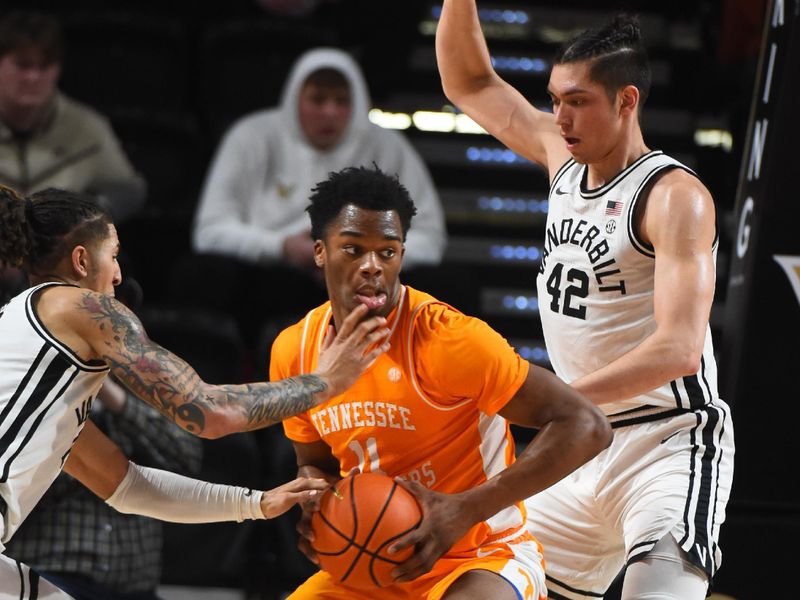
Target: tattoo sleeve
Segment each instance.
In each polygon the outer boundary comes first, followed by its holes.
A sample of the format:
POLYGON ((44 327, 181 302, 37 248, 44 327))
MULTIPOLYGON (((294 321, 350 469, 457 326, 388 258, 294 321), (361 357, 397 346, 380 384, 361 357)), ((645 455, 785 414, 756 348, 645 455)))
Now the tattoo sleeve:
POLYGON ((131 311, 111 297, 87 291, 79 300, 77 310, 88 316, 98 330, 102 348, 101 355, 116 377, 137 396, 170 418, 181 427, 196 435, 211 434, 219 435, 262 428, 306 411, 318 404, 317 394, 326 390, 327 384, 316 375, 297 376, 272 383, 255 383, 236 385, 210 385, 205 383, 188 363, 149 339, 140 321, 131 311))

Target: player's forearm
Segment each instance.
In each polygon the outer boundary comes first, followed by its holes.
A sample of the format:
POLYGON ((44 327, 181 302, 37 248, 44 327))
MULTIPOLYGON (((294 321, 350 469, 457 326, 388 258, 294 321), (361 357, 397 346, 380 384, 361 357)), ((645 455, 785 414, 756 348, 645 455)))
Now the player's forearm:
POLYGON ((211 385, 204 383, 188 365, 174 357, 184 365, 185 369, 151 372, 146 378, 135 372, 115 373, 137 396, 158 410, 188 432, 203 438, 214 439, 233 433, 260 429, 305 412, 329 398, 330 392, 327 380, 317 375, 304 375, 285 379, 277 382, 230 385, 211 385))
POLYGON ((654 334, 632 350, 605 366, 572 382, 571 386, 598 405, 630 399, 649 392, 678 378, 696 373, 699 368, 701 347, 699 352, 694 346, 674 337, 654 334))
POLYGON ((465 504, 475 511, 472 517, 474 522, 488 519, 502 510, 549 487, 591 459, 608 446, 612 438, 611 429, 607 421, 599 411, 586 409, 571 415, 551 421, 539 431, 535 438, 520 455, 514 464, 480 486, 461 494, 466 500, 465 504))
POLYGON ((321 376, 314 374, 286 378, 276 382, 235 385, 208 386, 209 390, 204 407, 209 419, 201 436, 212 438, 218 437, 232 433, 260 429, 280 422, 290 417, 302 414, 328 399, 331 394, 328 381, 321 376))
POLYGON ((436 50, 438 66, 445 94, 452 100, 475 90, 495 74, 481 28, 475 0, 445 0, 436 34, 436 50))
POLYGON ((228 521, 240 522, 247 519, 262 519, 266 517, 261 505, 262 492, 236 486, 215 484, 186 477, 166 471, 139 466, 131 462, 125 477, 106 502, 121 513, 142 515, 165 521, 181 523, 204 523, 228 521))

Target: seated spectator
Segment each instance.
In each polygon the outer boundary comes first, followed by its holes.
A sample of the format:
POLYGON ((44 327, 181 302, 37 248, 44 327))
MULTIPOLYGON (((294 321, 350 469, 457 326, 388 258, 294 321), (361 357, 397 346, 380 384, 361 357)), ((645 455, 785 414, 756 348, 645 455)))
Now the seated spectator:
MULTIPOLYGON (((214 305, 239 315, 244 336, 254 336, 265 316, 303 312, 326 298, 319 269, 314 265, 309 220, 305 210, 314 183, 325 179, 328 173, 349 166, 376 165, 386 172, 396 174, 418 203, 417 225, 405 243, 405 269, 439 264, 446 244, 446 232, 440 200, 425 164, 402 134, 381 128, 368 120, 369 95, 361 70, 348 54, 332 47, 309 50, 296 61, 285 84, 280 106, 256 112, 237 121, 224 137, 206 179, 193 230, 194 251, 223 258, 214 260, 206 256, 193 268, 183 268, 183 278, 195 276, 198 282, 214 281, 214 305)), ((207 284, 202 290, 180 284, 184 293, 193 298, 209 293, 207 284)))
MULTIPOLYGON (((95 195, 117 223, 121 223, 140 209, 145 201, 146 187, 144 180, 136 173, 124 153, 107 120, 95 111, 61 93, 57 86, 62 64, 62 42, 60 24, 51 16, 39 13, 18 11, 9 13, 0 20, 0 184, 8 186, 25 195, 51 187, 56 187, 95 195)), ((0 301, 10 299, 26 287, 26 276, 17 269, 0 264, 0 301)))
POLYGON ((60 26, 53 17, 40 13, 12 12, 0 20, 0 183, 26 195, 50 187, 54 187, 95 195, 117 224, 123 221, 140 209, 145 200, 146 188, 144 180, 137 175, 124 153, 107 120, 91 108, 79 103, 60 92, 57 85, 61 70, 62 48, 60 26))

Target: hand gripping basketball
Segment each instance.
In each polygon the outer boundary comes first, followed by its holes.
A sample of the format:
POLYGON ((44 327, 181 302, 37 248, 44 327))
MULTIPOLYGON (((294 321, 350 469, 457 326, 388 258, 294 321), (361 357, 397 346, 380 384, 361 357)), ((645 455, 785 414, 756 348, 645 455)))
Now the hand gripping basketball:
POLYGON ((480 520, 476 513, 475 502, 470 502, 465 494, 447 494, 434 491, 416 482, 398 479, 398 484, 416 498, 424 515, 424 520, 419 526, 395 541, 389 548, 389 557, 406 557, 392 572, 396 584, 413 580, 431 570, 436 561, 456 543, 476 523, 480 520), (413 554, 407 553, 413 549, 413 554))
POLYGON ((395 481, 386 475, 374 473, 362 473, 342 479, 322 496, 319 511, 313 514, 311 523, 314 535, 312 545, 320 566, 336 580, 346 586, 358 589, 368 589, 393 585, 392 570, 413 554, 413 546, 391 555, 387 549, 393 542, 417 528, 422 520, 422 511, 415 498, 395 481))
POLYGON ((329 328, 319 358, 316 373, 327 381, 329 394, 326 399, 340 394, 350 387, 367 367, 381 354, 389 349, 388 337, 390 332, 385 326, 387 319, 377 316, 362 321, 368 310, 365 305, 360 304, 345 318, 338 332, 333 332, 333 327, 329 328))

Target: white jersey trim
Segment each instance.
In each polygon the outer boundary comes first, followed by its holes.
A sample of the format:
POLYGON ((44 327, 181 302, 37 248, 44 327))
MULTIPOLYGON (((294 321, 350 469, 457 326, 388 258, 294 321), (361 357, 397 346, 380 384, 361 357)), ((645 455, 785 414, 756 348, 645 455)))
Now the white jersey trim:
POLYGON ((570 158, 562 165, 556 173, 550 185, 551 192, 558 182, 569 169, 575 164, 575 160, 572 158, 570 158))
POLYGON ((650 159, 663 155, 663 151, 655 150, 641 156, 618 174, 609 182, 597 188, 590 190, 587 187, 588 168, 584 165, 582 171, 578 188, 580 196, 585 199, 595 199, 603 195, 616 186, 641 164, 650 159))

